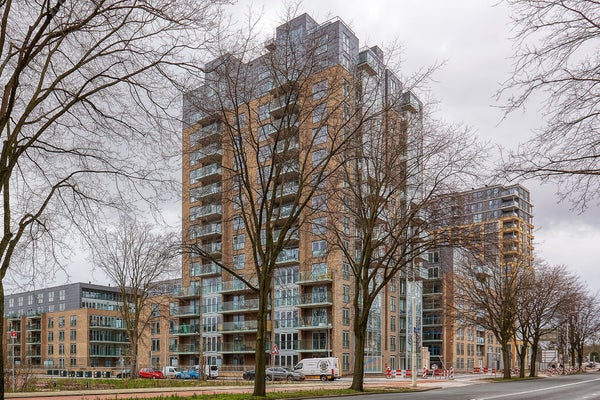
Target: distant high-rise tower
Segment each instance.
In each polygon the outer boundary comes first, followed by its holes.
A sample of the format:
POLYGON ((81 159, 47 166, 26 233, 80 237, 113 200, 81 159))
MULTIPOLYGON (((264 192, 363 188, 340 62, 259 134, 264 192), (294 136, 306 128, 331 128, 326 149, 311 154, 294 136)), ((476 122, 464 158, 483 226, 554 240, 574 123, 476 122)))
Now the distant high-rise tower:
MULTIPOLYGON (((441 228, 456 232, 457 239, 465 238, 464 243, 483 259, 495 259, 499 265, 509 265, 520 268, 531 266, 533 261, 533 240, 532 207, 529 191, 521 185, 492 185, 480 188, 453 194, 443 199, 436 211, 445 222, 441 228)), ((428 279, 424 282, 423 293, 423 346, 428 348, 430 356, 430 363, 457 369, 471 371, 475 368, 483 367, 496 368, 501 365, 500 348, 492 334, 477 326, 463 327, 456 326, 450 311, 453 307, 455 289, 451 277, 462 256, 460 247, 449 247, 430 252, 428 256, 428 279)))

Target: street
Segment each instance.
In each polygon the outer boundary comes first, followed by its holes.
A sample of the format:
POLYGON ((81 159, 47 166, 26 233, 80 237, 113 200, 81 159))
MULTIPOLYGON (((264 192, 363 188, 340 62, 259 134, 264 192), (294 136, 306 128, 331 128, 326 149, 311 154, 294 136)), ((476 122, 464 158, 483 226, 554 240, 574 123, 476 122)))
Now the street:
MULTIPOLYGON (((464 381, 464 385, 456 386, 446 386, 438 389, 415 393, 395 393, 364 395, 358 396, 357 399, 382 400, 414 399, 441 400, 564 400, 591 400, 600 399, 600 372, 591 372, 590 373, 562 376, 554 376, 541 379, 507 382, 464 381)), ((332 397, 328 400, 342 399, 344 397, 332 397)), ((426 384, 419 387, 427 387, 431 384, 426 384)))

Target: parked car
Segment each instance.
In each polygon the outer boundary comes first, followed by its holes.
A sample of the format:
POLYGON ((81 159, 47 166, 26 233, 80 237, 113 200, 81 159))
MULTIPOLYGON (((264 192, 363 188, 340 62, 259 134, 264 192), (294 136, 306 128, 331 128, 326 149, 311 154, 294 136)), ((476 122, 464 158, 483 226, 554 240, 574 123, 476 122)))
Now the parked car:
POLYGON ((271 367, 266 369, 265 374, 268 381, 284 380, 291 381, 299 381, 305 379, 304 375, 294 371, 289 371, 282 367, 271 367))
POLYGON ((120 378, 130 378, 131 376, 131 369, 124 369, 115 375, 117 376, 115 377, 120 378))
POLYGON ((191 379, 195 379, 195 380, 199 379, 199 375, 197 371, 195 369, 191 369, 183 370, 177 369, 177 372, 175 376, 176 379, 182 379, 186 380, 191 379))
POLYGON ((164 379, 164 374, 159 370, 151 368, 143 368, 139 370, 139 376, 140 378, 159 379, 164 379))
POLYGON ((243 376, 242 376, 244 380, 254 380, 255 378, 255 371, 253 368, 252 370, 248 370, 243 372, 243 376))

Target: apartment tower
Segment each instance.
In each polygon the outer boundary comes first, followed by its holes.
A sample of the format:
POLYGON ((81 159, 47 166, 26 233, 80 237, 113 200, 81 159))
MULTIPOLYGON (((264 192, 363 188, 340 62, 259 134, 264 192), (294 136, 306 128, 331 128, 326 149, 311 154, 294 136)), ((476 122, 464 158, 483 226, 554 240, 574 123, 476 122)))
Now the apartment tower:
MULTIPOLYGON (((277 206, 255 220, 272 224, 274 241, 280 232, 287 236, 271 280, 272 301, 267 323, 269 333, 267 348, 268 363, 290 367, 305 357, 334 356, 340 359, 344 373, 350 373, 353 359, 352 275, 340 252, 323 238, 327 229, 325 211, 339 210, 340 221, 344 220, 344 205, 326 194, 345 184, 336 180, 332 172, 345 160, 339 156, 328 159, 338 142, 356 128, 357 112, 365 113, 365 99, 369 97, 370 105, 379 112, 392 97, 399 100, 395 110, 396 120, 406 121, 405 115, 421 116, 422 104, 411 92, 403 92, 401 82, 383 63, 383 53, 378 47, 360 48, 356 35, 338 18, 319 24, 305 13, 277 27, 275 36, 266 42, 264 52, 248 60, 234 54, 225 54, 207 63, 205 81, 184 96, 183 161, 183 240, 198 249, 185 254, 182 269, 183 291, 171 308, 172 316, 177 318, 173 356, 181 366, 209 363, 233 370, 254 367, 256 358, 257 296, 244 282, 225 270, 225 266, 254 284, 252 240, 268 241, 267 234, 253 237, 244 222, 244 214, 263 212, 260 203, 250 203, 276 192, 272 200, 277 206), (304 193, 313 190, 312 198, 291 227, 286 225, 304 193), (275 170, 277 182, 270 187, 266 184, 275 170), (237 179, 243 169, 246 180, 237 179), (294 66, 290 68, 289 59, 295 57, 294 66), (318 167, 325 162, 329 163, 327 169, 318 167), (239 190, 242 185, 246 195, 239 190)), ((405 313, 400 305, 405 279, 398 277, 373 308, 367 347, 367 372, 381 372, 387 363, 396 368, 405 351, 405 313)), ((361 147, 372 145, 367 127, 363 127, 361 147)), ((396 135, 406 135, 410 130, 405 123, 396 135)), ((382 116, 378 129, 391 120, 382 116)))

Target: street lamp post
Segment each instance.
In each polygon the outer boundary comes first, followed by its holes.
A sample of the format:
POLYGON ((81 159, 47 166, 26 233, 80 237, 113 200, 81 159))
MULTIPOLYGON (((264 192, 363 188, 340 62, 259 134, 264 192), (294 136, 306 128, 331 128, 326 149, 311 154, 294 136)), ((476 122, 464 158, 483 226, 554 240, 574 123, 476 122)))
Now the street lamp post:
POLYGON ((330 322, 328 325, 328 331, 327 340, 328 344, 327 345, 327 356, 330 357, 331 357, 331 346, 332 342, 331 333, 332 325, 330 322))
POLYGON ((412 374, 411 372, 412 387, 417 387, 417 372, 416 365, 417 361, 416 348, 417 333, 416 318, 416 275, 415 266, 413 260, 412 267, 412 274, 411 297, 411 310, 412 328, 411 355, 411 364, 412 374))

